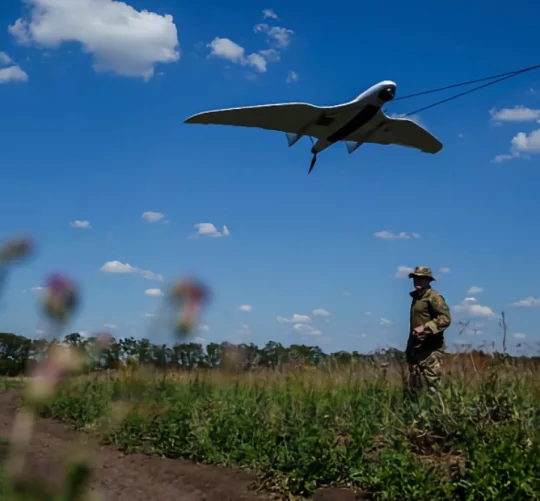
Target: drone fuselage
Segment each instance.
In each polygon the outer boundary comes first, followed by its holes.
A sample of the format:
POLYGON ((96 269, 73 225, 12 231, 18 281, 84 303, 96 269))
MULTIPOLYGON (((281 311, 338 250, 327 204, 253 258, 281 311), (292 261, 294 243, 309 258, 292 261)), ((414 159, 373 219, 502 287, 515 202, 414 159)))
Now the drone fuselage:
POLYGON ((367 133, 381 124, 374 123, 374 119, 378 116, 378 112, 383 105, 395 98, 396 84, 391 81, 382 81, 368 89, 352 101, 344 104, 332 107, 331 111, 326 113, 326 117, 334 119, 327 136, 323 138, 319 138, 312 148, 311 152, 315 154, 319 153, 337 142, 346 140, 351 134, 361 132, 362 128, 367 133))

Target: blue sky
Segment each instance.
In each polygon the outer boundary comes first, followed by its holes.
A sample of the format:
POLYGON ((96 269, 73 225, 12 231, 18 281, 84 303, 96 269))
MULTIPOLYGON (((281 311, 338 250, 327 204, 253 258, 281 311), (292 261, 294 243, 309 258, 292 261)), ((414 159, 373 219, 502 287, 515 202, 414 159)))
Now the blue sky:
MULTIPOLYGON (((322 10, 311 2, 207 2, 202 4, 164 0, 129 0, 124 4, 110 0, 73 0, 62 2, 5 0, 0 8, 0 94, 3 167, 0 238, 29 233, 40 243, 35 259, 13 270, 2 301, 2 329, 31 336, 42 327, 36 291, 50 271, 67 271, 83 286, 83 305, 69 329, 92 332, 112 324, 114 336, 147 336, 158 342, 168 337, 157 318, 144 315, 159 312, 164 298, 145 294, 150 288, 164 291, 175 277, 192 273, 207 282, 213 292, 198 335, 208 341, 301 342, 320 345, 326 350, 370 350, 389 345, 404 348, 407 336, 410 281, 396 277, 401 267, 430 266, 437 274, 436 286, 453 308, 454 325, 447 334, 448 342, 482 343, 501 339, 496 315, 505 310, 513 343, 527 343, 527 353, 537 350, 540 317, 538 203, 540 143, 540 71, 528 73, 421 114, 418 119, 445 144, 435 156, 395 146, 364 145, 350 156, 340 143, 323 152, 309 177, 310 143, 306 137, 290 149, 283 134, 259 130, 182 124, 189 115, 210 109, 299 100, 324 105, 348 101, 379 80, 393 79, 400 95, 537 64, 540 6, 518 0, 509 8, 495 4, 460 2, 437 6, 421 1, 412 8, 396 1, 322 10), (465 318, 477 325, 477 333, 457 335, 456 323, 465 318), (218 234, 190 238, 200 223, 211 223, 218 234), (125 273, 112 273, 110 262, 120 262, 125 273)), ((388 111, 404 114, 450 93, 393 103, 388 111)))

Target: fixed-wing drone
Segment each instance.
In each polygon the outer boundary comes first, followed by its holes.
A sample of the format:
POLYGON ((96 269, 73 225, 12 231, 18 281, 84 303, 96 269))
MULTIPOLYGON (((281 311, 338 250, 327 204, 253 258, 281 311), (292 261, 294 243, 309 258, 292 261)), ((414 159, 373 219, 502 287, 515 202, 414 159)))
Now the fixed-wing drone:
POLYGON ((290 147, 305 135, 317 138, 311 149, 313 157, 308 174, 313 169, 318 154, 337 142, 344 141, 349 154, 365 143, 374 143, 384 145, 393 144, 417 149, 427 153, 436 153, 442 149, 442 143, 425 129, 413 121, 405 118, 391 118, 382 111, 382 106, 394 99, 396 92, 396 83, 387 80, 374 85, 350 102, 332 106, 318 106, 307 103, 295 102, 253 106, 216 110, 196 114, 187 119, 184 123, 224 125, 252 127, 285 132, 290 147))

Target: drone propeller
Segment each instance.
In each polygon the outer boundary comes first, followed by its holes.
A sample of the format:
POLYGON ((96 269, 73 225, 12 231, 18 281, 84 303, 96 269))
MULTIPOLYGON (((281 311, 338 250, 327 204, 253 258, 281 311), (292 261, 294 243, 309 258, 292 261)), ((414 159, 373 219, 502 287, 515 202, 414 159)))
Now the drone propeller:
POLYGON ((308 174, 311 173, 312 170, 316 162, 317 158, 317 154, 314 154, 312 159, 308 173, 308 174))

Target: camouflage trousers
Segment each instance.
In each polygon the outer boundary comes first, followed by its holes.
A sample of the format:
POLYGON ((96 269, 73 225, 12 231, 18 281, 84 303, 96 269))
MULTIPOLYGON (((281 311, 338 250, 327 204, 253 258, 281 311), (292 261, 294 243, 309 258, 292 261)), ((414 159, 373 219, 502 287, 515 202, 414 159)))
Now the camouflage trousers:
POLYGON ((409 369, 408 387, 410 391, 415 392, 421 389, 424 384, 426 385, 429 393, 434 394, 438 393, 441 378, 442 374, 443 352, 439 350, 412 349, 407 354, 407 358, 409 369))

